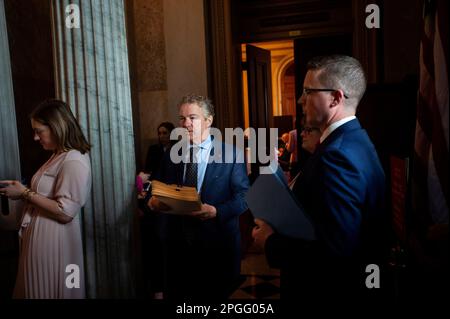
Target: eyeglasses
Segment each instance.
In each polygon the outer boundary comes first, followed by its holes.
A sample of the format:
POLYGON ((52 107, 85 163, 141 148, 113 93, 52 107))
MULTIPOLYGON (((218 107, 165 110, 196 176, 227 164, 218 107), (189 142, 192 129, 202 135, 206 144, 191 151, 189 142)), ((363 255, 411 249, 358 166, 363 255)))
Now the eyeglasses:
POLYGON ((301 131, 303 134, 303 132, 309 134, 316 130, 319 131, 320 131, 319 128, 315 127, 303 127, 301 131))
MULTIPOLYGON (((306 96, 313 92, 332 92, 339 91, 336 89, 331 89, 325 88, 321 89, 317 88, 305 88, 307 87, 303 88, 303 94, 306 96)), ((350 98, 343 92, 345 94, 343 94, 346 99, 350 98)))

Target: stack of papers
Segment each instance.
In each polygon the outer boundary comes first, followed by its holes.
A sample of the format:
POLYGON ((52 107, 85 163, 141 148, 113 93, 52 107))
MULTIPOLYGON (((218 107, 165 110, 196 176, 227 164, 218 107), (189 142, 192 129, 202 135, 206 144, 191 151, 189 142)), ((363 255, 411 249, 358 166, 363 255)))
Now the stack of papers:
POLYGON ((190 213, 194 211, 200 211, 202 203, 195 187, 182 186, 173 184, 167 184, 153 179, 152 184, 152 196, 155 196, 158 200, 172 208, 168 211, 163 211, 164 213, 179 214, 186 214, 190 213))

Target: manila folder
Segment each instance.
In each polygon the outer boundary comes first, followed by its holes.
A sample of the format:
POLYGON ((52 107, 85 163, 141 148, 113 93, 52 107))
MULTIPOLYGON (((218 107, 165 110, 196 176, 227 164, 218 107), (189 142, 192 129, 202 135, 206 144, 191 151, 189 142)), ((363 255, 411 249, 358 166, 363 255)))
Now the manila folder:
POLYGON ((177 214, 187 214, 201 209, 201 202, 199 196, 195 187, 182 186, 173 184, 166 184, 157 180, 153 180, 151 185, 152 187, 152 196, 155 196, 158 200, 172 208, 168 211, 163 211, 164 213, 177 214))

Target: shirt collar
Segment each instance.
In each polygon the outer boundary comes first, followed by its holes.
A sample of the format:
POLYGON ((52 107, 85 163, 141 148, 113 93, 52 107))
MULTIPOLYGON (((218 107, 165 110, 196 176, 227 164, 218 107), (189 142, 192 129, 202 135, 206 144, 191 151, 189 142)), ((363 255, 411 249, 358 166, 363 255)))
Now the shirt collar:
POLYGON ((333 123, 326 128, 322 134, 320 138, 320 143, 321 143, 335 130, 339 127, 348 122, 354 119, 356 119, 356 116, 349 116, 333 123))
POLYGON ((197 145, 194 146, 201 148, 202 149, 209 149, 210 147, 212 142, 211 135, 209 135, 204 141, 197 145))

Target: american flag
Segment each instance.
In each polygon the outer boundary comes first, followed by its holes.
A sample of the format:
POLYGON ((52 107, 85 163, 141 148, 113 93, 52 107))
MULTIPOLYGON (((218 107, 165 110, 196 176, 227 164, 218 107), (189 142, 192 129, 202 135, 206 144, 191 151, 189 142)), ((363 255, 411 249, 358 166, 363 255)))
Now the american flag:
POLYGON ((445 226, 448 231, 449 211, 449 192, 448 173, 449 145, 449 114, 448 39, 448 0, 424 0, 423 29, 420 47, 420 83, 418 95, 417 116, 415 139, 415 147, 412 176, 412 198, 413 210, 417 218, 415 224, 429 235, 429 230, 438 225, 445 226))

